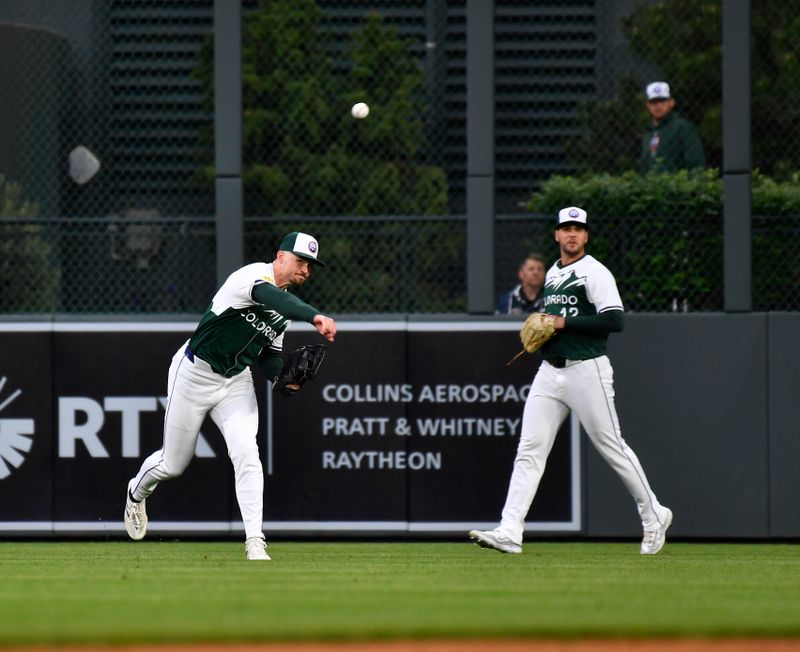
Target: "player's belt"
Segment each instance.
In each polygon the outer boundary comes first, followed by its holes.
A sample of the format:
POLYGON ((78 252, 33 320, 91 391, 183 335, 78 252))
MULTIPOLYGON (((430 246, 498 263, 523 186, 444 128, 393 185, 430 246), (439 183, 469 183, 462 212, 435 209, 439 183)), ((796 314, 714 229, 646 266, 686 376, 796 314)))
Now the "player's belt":
POLYGON ((187 345, 185 349, 184 354, 193 364, 194 362, 194 354, 191 350, 188 345, 187 345))
POLYGON ((547 359, 548 363, 557 368, 563 368, 568 367, 583 361, 583 359, 569 359, 559 356, 547 359))

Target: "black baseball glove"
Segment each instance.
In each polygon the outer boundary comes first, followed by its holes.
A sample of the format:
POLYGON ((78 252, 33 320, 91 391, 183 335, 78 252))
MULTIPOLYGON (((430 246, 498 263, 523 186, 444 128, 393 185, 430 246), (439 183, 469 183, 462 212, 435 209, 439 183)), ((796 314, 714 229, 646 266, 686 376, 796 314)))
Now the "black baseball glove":
POLYGON ((275 382, 274 390, 279 392, 285 397, 291 396, 299 390, 303 384, 312 380, 316 377, 326 353, 325 345, 318 344, 301 346, 286 356, 283 366, 275 382))

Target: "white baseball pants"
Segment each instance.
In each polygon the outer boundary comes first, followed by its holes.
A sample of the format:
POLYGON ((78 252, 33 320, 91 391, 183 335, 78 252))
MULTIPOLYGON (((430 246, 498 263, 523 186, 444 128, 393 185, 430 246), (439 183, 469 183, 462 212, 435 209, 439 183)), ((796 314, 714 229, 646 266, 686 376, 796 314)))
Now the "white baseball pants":
POLYGON ((614 402, 613 370, 607 355, 584 361, 568 361, 566 368, 556 368, 544 360, 534 379, 524 407, 520 439, 506 501, 502 514, 500 529, 516 542, 522 542, 524 522, 537 490, 558 430, 570 411, 574 411, 597 450, 617 474, 635 500, 644 530, 654 530, 662 524, 666 511, 660 504, 650 486, 638 458, 622 437, 614 402))
POLYGON ((195 356, 193 362, 185 355, 186 343, 174 355, 169 371, 168 384, 168 400, 165 417, 163 447, 145 459, 138 473, 131 483, 131 492, 134 500, 142 500, 151 495, 159 482, 180 476, 188 466, 194 455, 199 431, 206 415, 209 414, 222 433, 234 469, 236 493, 247 537, 262 536, 264 477, 257 444, 258 410, 251 371, 247 369, 232 378, 226 378, 214 372, 206 362, 195 356))

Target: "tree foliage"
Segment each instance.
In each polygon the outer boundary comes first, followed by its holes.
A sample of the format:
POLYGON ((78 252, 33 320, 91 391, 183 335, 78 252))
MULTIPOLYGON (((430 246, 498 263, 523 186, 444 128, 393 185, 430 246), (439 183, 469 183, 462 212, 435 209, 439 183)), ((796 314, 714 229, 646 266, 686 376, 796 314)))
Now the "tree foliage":
MULTIPOLYGON (((339 51, 321 24, 322 12, 313 0, 269 0, 245 19, 243 59, 243 138, 244 180, 249 214, 276 215, 445 214, 448 187, 442 169, 424 165, 425 141, 422 116, 423 70, 410 52, 410 43, 384 24, 379 14, 369 16, 344 49, 339 51), (349 109, 356 101, 367 101, 372 112, 366 120, 354 120, 349 109)), ((208 98, 213 97, 213 44, 209 41, 196 74, 204 82, 208 98)), ((213 167, 205 168, 206 179, 213 179, 213 167)))

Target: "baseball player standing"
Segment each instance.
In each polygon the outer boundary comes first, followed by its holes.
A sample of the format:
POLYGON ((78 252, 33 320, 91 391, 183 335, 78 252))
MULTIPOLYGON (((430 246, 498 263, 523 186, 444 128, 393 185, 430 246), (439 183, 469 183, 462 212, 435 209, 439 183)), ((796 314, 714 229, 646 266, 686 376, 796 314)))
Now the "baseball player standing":
POLYGON ((245 528, 247 560, 269 560, 262 528, 264 479, 257 443, 258 411, 250 365, 258 363, 267 379, 276 379, 283 365, 282 350, 284 332, 293 320, 308 321, 327 341, 334 342, 336 321, 286 291, 289 286, 300 286, 308 280, 314 264, 320 265, 317 240, 308 234, 293 231, 284 237, 273 262, 248 264, 231 274, 217 292, 191 338, 181 346, 173 357, 168 376, 168 392, 162 448, 145 459, 138 473, 128 483, 124 519, 128 535, 134 540, 141 540, 146 535, 147 523, 145 502, 160 482, 180 476, 193 458, 199 430, 208 413, 221 431, 234 469, 236 494, 245 528))
POLYGON ((575 412, 595 447, 621 479, 636 502, 644 533, 640 548, 641 554, 655 555, 662 549, 673 516, 670 509, 660 504, 649 484, 638 458, 622 437, 614 403, 613 372, 606 350, 608 334, 623 330, 624 316, 622 302, 613 276, 607 268, 584 251, 588 240, 587 213, 579 207, 567 207, 559 212, 555 238, 560 248, 560 258, 547 272, 545 283, 545 313, 551 316, 556 333, 540 350, 543 361, 533 381, 524 407, 520 439, 500 525, 492 531, 469 531, 469 537, 478 545, 508 553, 521 553, 524 522, 535 495, 557 432, 571 409, 575 412))

